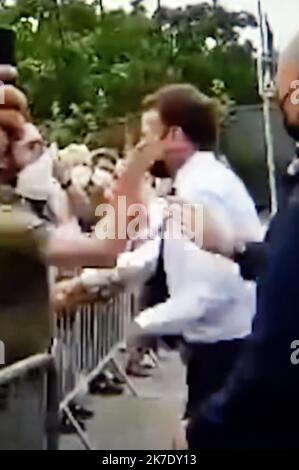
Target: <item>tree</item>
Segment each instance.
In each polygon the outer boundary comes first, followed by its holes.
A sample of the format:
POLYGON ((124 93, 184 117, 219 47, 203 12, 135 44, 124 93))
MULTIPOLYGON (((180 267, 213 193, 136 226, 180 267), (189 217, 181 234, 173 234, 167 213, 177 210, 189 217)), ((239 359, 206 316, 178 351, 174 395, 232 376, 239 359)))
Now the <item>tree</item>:
POLYGON ((132 12, 104 10, 103 2, 97 0, 90 4, 82 0, 63 0, 58 4, 56 0, 17 0, 13 6, 9 1, 0 8, 0 25, 11 25, 17 31, 18 64, 21 82, 30 98, 35 118, 45 130, 50 139, 57 139, 61 146, 76 140, 97 141, 99 130, 138 110, 142 97, 163 84, 182 81, 191 82, 207 93, 214 93, 215 78, 223 82, 222 93, 240 103, 250 103, 258 101, 254 65, 254 50, 251 43, 240 44, 240 30, 246 27, 256 27, 255 17, 245 12, 229 12, 216 4, 202 3, 184 8, 172 9, 161 7, 161 1, 157 3, 157 10, 152 18, 146 13, 143 0, 132 1, 132 12), (209 47, 212 40, 214 47, 209 47))
POLYGON ((100 11, 103 16, 104 13, 104 9, 103 0, 98 0, 98 4, 100 11))
POLYGON ((206 3, 202 3, 182 8, 173 9, 163 8, 155 15, 164 32, 172 39, 173 61, 180 67, 182 79, 193 83, 208 92, 214 78, 220 78, 225 84, 230 95, 240 104, 257 102, 258 98, 257 89, 253 46, 248 40, 246 44, 240 45, 240 30, 249 27, 255 28, 257 24, 255 17, 251 14, 243 11, 239 12, 230 12, 219 6, 206 3), (215 47, 211 48, 209 44, 214 41, 215 47))
POLYGON ((135 14, 145 14, 146 10, 146 8, 144 4, 144 0, 133 0, 131 1, 132 13, 135 14))

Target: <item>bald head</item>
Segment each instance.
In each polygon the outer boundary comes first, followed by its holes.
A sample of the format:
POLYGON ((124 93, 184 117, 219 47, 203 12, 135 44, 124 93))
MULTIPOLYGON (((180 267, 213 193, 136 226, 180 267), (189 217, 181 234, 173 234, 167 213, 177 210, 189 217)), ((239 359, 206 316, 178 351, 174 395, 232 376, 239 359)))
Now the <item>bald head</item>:
POLYGON ((296 35, 282 53, 280 57, 280 65, 285 65, 285 64, 294 66, 299 68, 299 31, 296 35))
POLYGON ((277 75, 277 84, 279 101, 284 117, 285 127, 290 136, 299 142, 299 31, 280 56, 277 75))
POLYGON ((279 91, 280 97, 284 96, 290 88, 291 82, 299 78, 299 31, 286 48, 282 52, 279 59, 277 80, 279 91))
POLYGON ((290 91, 291 86, 294 81, 299 79, 299 31, 297 34, 281 54, 279 60, 277 78, 277 83, 279 96, 280 100, 290 91))

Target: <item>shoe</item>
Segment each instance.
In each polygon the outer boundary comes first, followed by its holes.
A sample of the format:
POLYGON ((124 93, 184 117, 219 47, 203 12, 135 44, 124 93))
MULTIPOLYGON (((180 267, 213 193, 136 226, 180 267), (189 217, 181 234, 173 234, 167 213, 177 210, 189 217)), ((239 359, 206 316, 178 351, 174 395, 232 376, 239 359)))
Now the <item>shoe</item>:
POLYGON ((128 376, 130 376, 138 378, 147 378, 151 377, 151 374, 143 367, 139 364, 129 364, 126 369, 126 372, 128 376))
MULTIPOLYGON (((69 419, 64 413, 63 415, 59 426, 59 430, 61 434, 69 435, 74 434, 76 434, 77 430, 69 419)), ((87 430, 86 429, 85 424, 81 421, 77 421, 78 424, 83 431, 87 430)))
POLYGON ((105 379, 105 381, 94 381, 90 383, 89 388, 89 393, 93 395, 100 395, 111 396, 120 395, 124 393, 124 389, 122 385, 114 383, 110 380, 105 379))
POLYGON ((69 408, 75 418, 79 420, 86 420, 91 419, 94 415, 94 413, 92 411, 85 408, 80 405, 73 402, 69 406, 69 408))
POLYGON ((115 384, 120 385, 125 385, 126 383, 125 379, 118 373, 112 372, 108 370, 106 370, 105 373, 105 377, 109 382, 109 380, 111 381, 115 384))
POLYGON ((112 380, 116 385, 125 385, 126 383, 125 379, 119 375, 115 375, 112 380))
POLYGON ((149 354, 145 354, 145 355, 141 362, 140 361, 140 366, 146 369, 155 369, 156 367, 156 365, 153 360, 150 356, 149 354))
POLYGON ((102 382, 106 381, 107 377, 106 372, 102 372, 100 373, 95 377, 93 379, 91 383, 102 382))

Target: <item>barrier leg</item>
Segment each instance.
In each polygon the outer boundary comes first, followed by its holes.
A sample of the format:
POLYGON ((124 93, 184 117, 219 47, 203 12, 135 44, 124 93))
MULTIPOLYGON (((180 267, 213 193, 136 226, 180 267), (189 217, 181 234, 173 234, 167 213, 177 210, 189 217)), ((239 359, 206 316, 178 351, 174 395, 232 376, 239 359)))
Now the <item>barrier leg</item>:
POLYGON ((62 408, 62 410, 70 421, 71 423, 74 427, 78 436, 80 439, 86 450, 95 450, 90 443, 85 433, 80 426, 67 405, 62 408))
POLYGON ((160 367, 160 363, 158 358, 154 351, 151 348, 149 351, 149 355, 155 366, 158 368, 160 367))
POLYGON ((139 396, 137 391, 126 373, 123 369, 118 363, 116 359, 113 356, 110 360, 110 361, 119 374, 123 379, 134 397, 138 397, 139 396))
POLYGON ((49 366, 47 378, 47 424, 46 422, 47 430, 47 450, 58 450, 59 446, 59 411, 58 380, 57 371, 54 363, 51 363, 49 366))

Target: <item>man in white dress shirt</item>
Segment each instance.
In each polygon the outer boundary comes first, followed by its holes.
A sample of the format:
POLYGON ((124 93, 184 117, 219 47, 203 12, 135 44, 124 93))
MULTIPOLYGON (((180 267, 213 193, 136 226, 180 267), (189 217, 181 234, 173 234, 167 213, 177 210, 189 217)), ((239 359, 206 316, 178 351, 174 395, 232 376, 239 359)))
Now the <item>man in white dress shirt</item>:
MULTIPOLYGON (((231 259, 206 251, 209 247, 207 223, 213 218, 219 229, 219 238, 215 243, 218 252, 232 256, 237 245, 249 241, 259 241, 262 236, 260 223, 253 202, 241 180, 226 166, 215 158, 213 150, 215 146, 218 129, 215 103, 190 85, 172 85, 163 88, 146 100, 142 120, 143 139, 147 145, 155 141, 155 153, 147 156, 145 151, 138 157, 131 175, 123 177, 123 183, 132 200, 138 200, 138 189, 143 172, 150 167, 153 174, 160 177, 171 176, 176 192, 176 196, 189 203, 203 205, 203 245, 205 250, 199 248, 187 238, 171 239, 166 227, 163 255, 164 268, 170 297, 163 302, 141 313, 136 322, 146 334, 183 336, 189 350, 188 373, 189 396, 187 414, 191 415, 195 406, 209 395, 219 389, 238 356, 242 341, 251 331, 252 320, 255 312, 255 285, 244 281, 240 275, 238 267, 231 259)), ((159 257, 161 242, 152 243, 153 256, 159 257)))

